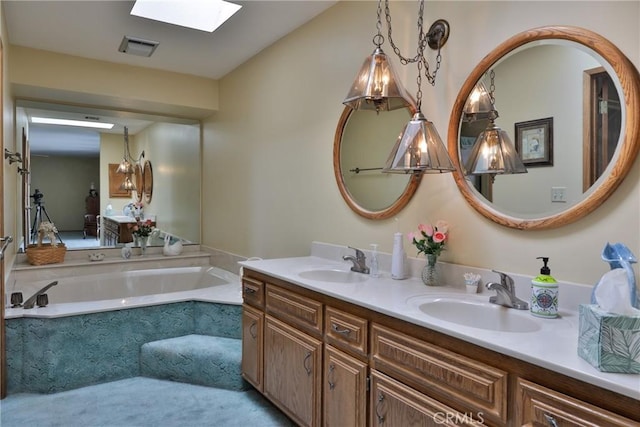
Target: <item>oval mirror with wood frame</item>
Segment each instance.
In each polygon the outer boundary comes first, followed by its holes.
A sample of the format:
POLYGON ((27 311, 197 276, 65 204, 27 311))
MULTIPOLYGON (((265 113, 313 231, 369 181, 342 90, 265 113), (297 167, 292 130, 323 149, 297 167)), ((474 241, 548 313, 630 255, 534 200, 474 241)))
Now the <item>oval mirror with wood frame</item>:
POLYGON ((148 159, 144 164, 143 178, 144 184, 144 188, 143 188, 145 203, 148 204, 152 201, 153 187, 153 172, 151 163, 148 159))
POLYGON ((135 195, 135 200, 142 203, 144 195, 144 182, 143 169, 141 165, 137 163, 134 168, 135 180, 136 189, 134 193, 135 195))
POLYGON ((379 113, 356 110, 346 107, 343 112, 338 123, 334 140, 333 159, 334 172, 339 191, 349 207, 359 215, 369 219, 385 219, 391 217, 405 207, 414 194, 421 180, 421 175, 383 173, 382 169, 394 145, 395 141, 412 114, 411 109, 402 109, 379 113))
MULTIPOLYGON (((453 107, 448 132, 448 148, 457 170, 453 173, 456 183, 466 201, 477 211, 490 220, 507 227, 527 230, 555 228, 575 221, 590 213, 604 202, 622 182, 633 164, 640 149, 640 77, 635 67, 619 49, 604 37, 585 29, 567 26, 549 26, 528 30, 514 36, 498 46, 477 65, 463 84, 453 107), (505 75, 503 64, 537 48, 537 54, 549 52, 538 48, 545 45, 558 46, 569 46, 599 60, 600 68, 610 75, 611 85, 618 93, 613 97, 617 102, 601 103, 601 91, 592 90, 595 108, 617 109, 618 132, 609 144, 610 155, 601 171, 588 179, 586 156, 583 152, 583 145, 595 130, 586 124, 589 116, 586 97, 580 96, 575 107, 579 122, 555 119, 552 130, 556 135, 552 146, 546 145, 558 154, 557 159, 536 164, 527 164, 528 174, 496 175, 494 192, 507 182, 520 193, 513 193, 501 199, 511 199, 512 205, 497 203, 501 196, 485 190, 477 182, 480 176, 465 176, 463 165, 466 149, 473 139, 465 135, 464 106, 476 85, 491 71, 495 71, 495 87, 506 86, 510 76, 505 75), (525 191, 534 188, 556 206, 531 212, 516 209, 518 199, 524 202, 533 197, 525 191), (544 182, 541 177, 558 176, 552 173, 570 170, 579 181, 575 185, 567 177, 544 182), (576 195, 568 200, 553 200, 555 187, 576 195), (574 160, 570 165, 559 162, 563 151, 574 160), (571 148, 567 144, 574 144, 576 148, 571 148)), ((495 123, 511 135, 517 149, 523 150, 524 135, 518 126, 531 123, 532 119, 548 119, 550 115, 544 103, 510 120, 503 118, 513 116, 512 106, 533 103, 527 95, 530 85, 520 83, 519 90, 496 91, 495 98, 496 109, 505 108, 495 123), (518 97, 511 103, 504 99, 514 95, 518 97)), ((555 86, 554 97, 567 96, 564 82, 553 81, 554 75, 559 73, 554 70, 535 77, 549 86, 555 86)), ((572 84, 587 87, 586 78, 595 69, 584 65, 579 74, 573 73, 572 84)), ((547 63, 558 63, 544 58, 547 63)), ((547 101, 546 106, 555 102, 547 101)), ((597 117, 601 112, 592 113, 597 117)))

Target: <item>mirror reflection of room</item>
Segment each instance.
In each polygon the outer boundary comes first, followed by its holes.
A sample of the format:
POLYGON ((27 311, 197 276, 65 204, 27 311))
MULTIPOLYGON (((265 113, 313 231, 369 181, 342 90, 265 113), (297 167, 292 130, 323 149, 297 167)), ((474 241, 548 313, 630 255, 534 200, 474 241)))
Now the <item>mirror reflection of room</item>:
MULTIPOLYGON (((31 243, 31 233, 42 219, 55 223, 61 241, 70 249, 122 246, 133 242, 130 233, 112 235, 104 224, 110 219, 118 221, 118 227, 129 231, 141 216, 152 219, 157 231, 149 240, 150 245, 163 246, 165 234, 185 243, 198 243, 200 231, 199 191, 185 191, 199 188, 200 182, 199 153, 199 125, 193 121, 181 123, 175 119, 149 116, 124 119, 114 112, 111 117, 103 116, 103 120, 112 119, 118 123, 112 130, 96 130, 72 127, 29 123, 25 133, 28 137, 30 173, 25 176, 25 201, 24 218, 26 242, 31 243), (122 123, 129 126, 130 149, 132 157, 138 158, 140 153, 145 152, 147 161, 135 166, 131 182, 140 186, 140 190, 119 190, 125 177, 122 173, 113 178, 109 176, 108 165, 120 163, 123 157, 124 133, 122 123), (137 206, 139 216, 130 215, 132 206, 137 206), (37 189, 39 203, 32 197, 37 189), (158 168, 152 171, 151 160, 158 168)), ((55 110, 50 111, 25 103, 17 109, 17 114, 28 118, 43 114, 62 115, 71 113, 62 111, 65 107, 57 105, 55 110)))
MULTIPOLYGON (((597 68, 603 70, 601 60, 571 44, 538 44, 519 50, 502 60, 491 69, 495 72, 495 98, 499 116, 495 123, 506 131, 517 146, 516 124, 544 118, 553 118, 553 164, 526 163, 528 173, 508 176, 497 176, 494 182, 487 176, 467 176, 468 181, 483 197, 501 210, 526 217, 559 212, 583 198, 583 194, 605 170, 618 143, 621 125, 617 90, 609 77, 609 83, 594 83, 594 88, 585 94, 584 83, 588 71, 597 68), (597 111, 585 117, 594 117, 593 131, 583 130, 583 108, 604 108, 604 104, 610 105, 612 119, 607 119, 597 111), (606 134, 606 151, 601 143, 594 143, 593 161, 588 160, 589 152, 583 152, 583 140, 593 135, 601 135, 606 134), (552 200, 551 194, 552 188, 563 188, 563 200, 552 200), (603 92, 615 100, 607 103, 596 101, 603 92), (584 174, 591 175, 588 185, 583 183, 584 174), (592 173, 588 172, 588 165, 595 164, 592 173)), ((460 129, 460 155, 463 163, 475 139, 487 127, 488 119, 482 119, 470 122, 462 121, 460 129)), ((482 80, 488 88, 490 83, 486 74, 482 80)))

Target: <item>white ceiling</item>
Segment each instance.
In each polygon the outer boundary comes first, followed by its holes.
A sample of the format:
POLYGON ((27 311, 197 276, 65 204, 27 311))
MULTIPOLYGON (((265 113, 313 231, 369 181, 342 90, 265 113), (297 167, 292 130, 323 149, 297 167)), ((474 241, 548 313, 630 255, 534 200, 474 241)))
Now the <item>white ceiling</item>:
MULTIPOLYGON (((129 14, 134 2, 114 0, 55 1, 2 0, 9 44, 112 62, 177 72, 219 79, 262 50, 333 5, 338 0, 293 0, 275 1, 267 0, 233 1, 244 6, 216 31, 209 33, 137 17, 129 14), (120 53, 118 49, 124 35, 160 42, 152 56, 148 58, 120 53)), ((54 145, 63 137, 68 151, 73 152, 73 141, 77 140, 87 150, 90 145, 96 146, 97 131, 75 131, 67 126, 64 131, 52 125, 30 125, 30 144, 34 153, 54 145)), ((144 124, 138 123, 127 124, 131 117, 110 117, 119 124, 113 131, 121 132, 124 125, 128 124, 132 135, 144 124)), ((80 111, 58 111, 65 108, 57 108, 57 114, 69 119, 90 114, 80 111)), ((37 112, 26 109, 28 114, 48 111, 47 105, 38 105, 37 112)), ((106 122, 109 114, 103 111, 100 117, 106 122)))

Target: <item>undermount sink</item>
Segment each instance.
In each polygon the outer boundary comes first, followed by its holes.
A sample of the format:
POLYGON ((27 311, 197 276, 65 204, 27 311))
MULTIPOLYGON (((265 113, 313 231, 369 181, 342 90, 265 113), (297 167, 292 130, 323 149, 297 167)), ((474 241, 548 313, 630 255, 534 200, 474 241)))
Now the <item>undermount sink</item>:
POLYGON ((427 315, 435 318, 460 325, 487 330, 506 332, 534 332, 540 329, 539 323, 525 315, 528 311, 524 312, 486 302, 452 299, 454 298, 436 298, 436 299, 420 304, 418 309, 427 315))
POLYGON ((298 273, 299 277, 311 280, 328 282, 339 283, 357 283, 366 281, 369 277, 363 274, 350 271, 346 271, 334 269, 312 269, 314 270, 309 270, 298 273))

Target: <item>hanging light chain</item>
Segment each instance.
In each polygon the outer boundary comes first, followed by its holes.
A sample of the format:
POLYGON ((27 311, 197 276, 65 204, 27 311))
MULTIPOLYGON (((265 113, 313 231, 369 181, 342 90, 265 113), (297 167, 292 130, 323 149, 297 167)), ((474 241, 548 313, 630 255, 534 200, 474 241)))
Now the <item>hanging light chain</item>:
POLYGON ((495 88, 495 72, 492 68, 489 75, 490 77, 489 97, 492 105, 495 109, 495 94, 494 96, 495 88))
MULTIPOLYGON (((419 10, 417 23, 418 31, 418 40, 417 53, 414 57, 410 58, 403 55, 398 47, 393 40, 392 35, 392 27, 390 10, 389 5, 389 0, 385 0, 385 15, 388 28, 388 38, 394 52, 399 59, 402 65, 406 65, 412 63, 418 63, 419 73, 424 65, 425 76, 430 84, 434 87, 437 73, 441 65, 442 56, 441 55, 441 41, 444 34, 437 34, 439 31, 435 33, 425 33, 423 25, 424 5, 424 0, 420 0, 419 5, 419 10), (430 68, 427 60, 424 55, 430 37, 437 37, 438 43, 438 47, 436 59, 436 66, 434 71, 430 74, 430 68)), ((380 12, 380 1, 379 3, 379 14, 380 12)))
POLYGON ((376 22, 377 33, 373 38, 373 43, 379 48, 384 42, 384 38, 382 35, 382 18, 381 20, 382 12, 382 0, 378 0, 377 17, 377 24, 376 22))

